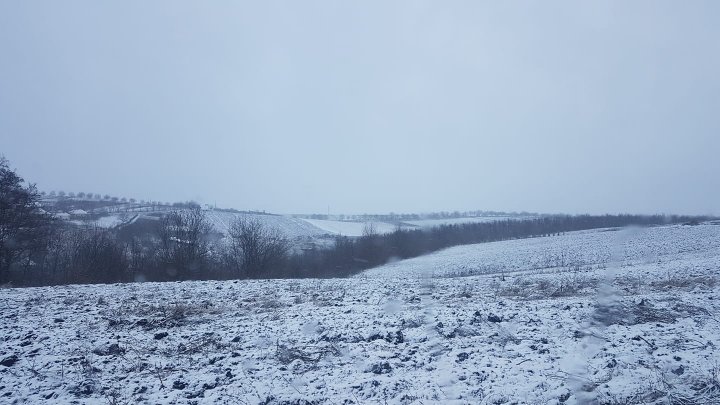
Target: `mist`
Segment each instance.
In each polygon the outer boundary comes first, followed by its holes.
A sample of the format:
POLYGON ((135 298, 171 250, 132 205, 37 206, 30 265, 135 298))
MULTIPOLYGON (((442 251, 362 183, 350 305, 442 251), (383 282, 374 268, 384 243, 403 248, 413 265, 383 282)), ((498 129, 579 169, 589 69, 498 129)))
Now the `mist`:
POLYGON ((601 4, 528 2, 514 7, 504 3, 448 2, 220 2, 208 4, 163 1, 102 3, 78 2, 2 2, 0 13, 0 150, 22 174, 42 190, 83 191, 162 201, 194 201, 221 206, 284 213, 367 213, 481 209, 530 212, 719 214, 720 98, 720 29, 717 2, 605 2, 601 4))

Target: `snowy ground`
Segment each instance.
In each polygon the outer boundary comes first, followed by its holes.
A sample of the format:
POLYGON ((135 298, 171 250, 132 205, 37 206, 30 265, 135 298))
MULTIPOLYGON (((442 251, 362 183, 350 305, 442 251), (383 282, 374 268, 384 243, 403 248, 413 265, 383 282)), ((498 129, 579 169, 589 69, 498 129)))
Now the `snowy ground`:
POLYGON ((331 234, 353 237, 362 236, 365 228, 371 225, 378 234, 385 234, 393 232, 397 229, 397 226, 393 224, 382 222, 369 222, 347 221, 308 219, 301 219, 304 221, 331 234))
POLYGON ((643 228, 605 229, 565 233, 557 236, 514 240, 450 248, 434 254, 398 262, 367 271, 360 277, 447 277, 538 270, 544 272, 555 272, 577 267, 588 268, 641 268, 657 274, 677 273, 677 270, 700 267, 707 261, 713 266, 720 267, 720 225, 707 225, 697 226, 668 226, 643 228))
POLYGON ((353 279, 158 283, 0 290, 0 403, 287 403, 369 404, 452 403, 463 404, 720 403, 720 225, 661 227, 637 230, 579 232, 558 236, 460 247, 375 269, 353 279))
MULTIPOLYGON (((393 233, 397 228, 399 224, 379 221, 365 222, 357 221, 322 220, 316 219, 302 219, 310 224, 327 232, 333 234, 353 237, 362 236, 365 228, 368 224, 372 224, 376 232, 382 234, 393 233)), ((429 219, 408 221, 404 221, 400 224, 403 229, 424 228, 431 228, 443 225, 461 224, 470 223, 481 223, 512 219, 520 220, 532 218, 530 217, 511 217, 489 216, 487 217, 465 217, 459 218, 429 219)))
POLYGON ((282 215, 272 215, 235 213, 220 211, 204 211, 208 220, 219 233, 227 234, 230 226, 236 218, 246 218, 260 221, 267 226, 277 229, 284 235, 292 240, 300 238, 314 238, 326 236, 328 232, 309 223, 301 219, 282 215))
POLYGON ((130 222, 138 216, 124 213, 122 214, 108 215, 104 216, 94 219, 76 219, 69 221, 75 225, 84 226, 95 226, 101 228, 112 228, 130 222))

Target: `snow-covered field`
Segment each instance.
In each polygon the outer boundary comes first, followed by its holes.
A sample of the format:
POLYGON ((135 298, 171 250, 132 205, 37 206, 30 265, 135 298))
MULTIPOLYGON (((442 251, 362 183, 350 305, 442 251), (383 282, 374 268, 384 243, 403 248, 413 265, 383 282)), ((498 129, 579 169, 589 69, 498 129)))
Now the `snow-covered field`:
POLYGON ((282 232, 284 235, 292 240, 303 238, 315 238, 327 235, 327 232, 301 219, 282 215, 272 215, 237 213, 219 211, 204 211, 208 220, 219 233, 227 234, 230 226, 235 218, 247 218, 260 221, 267 226, 274 228, 282 232))
POLYGON ((381 222, 368 222, 346 221, 311 219, 302 219, 302 220, 330 234, 354 237, 362 236, 365 228, 371 225, 376 233, 383 234, 394 232, 398 226, 389 223, 381 222))
MULTIPOLYGON (((314 226, 332 234, 354 237, 362 236, 365 228, 368 224, 372 224, 376 233, 385 234, 394 232, 397 228, 398 224, 379 221, 365 222, 357 221, 324 220, 316 219, 302 219, 314 226)), ((407 221, 401 222, 401 227, 405 229, 412 228, 430 228, 445 225, 472 223, 481 223, 512 219, 529 219, 532 217, 511 217, 489 216, 487 217, 466 217, 458 218, 430 219, 407 221)))
POLYGON ((128 223, 137 218, 137 215, 120 214, 110 215, 100 217, 96 219, 82 219, 84 220, 76 219, 69 221, 75 225, 84 226, 95 226, 101 228, 113 228, 118 226, 124 224, 128 223))
POLYGON ((360 277, 447 277, 537 270, 544 272, 554 272, 576 267, 589 268, 624 268, 642 269, 660 274, 675 273, 678 269, 702 267, 706 260, 716 267, 720 264, 720 225, 707 225, 697 226, 668 226, 643 228, 605 229, 565 233, 557 236, 505 241, 450 248, 434 254, 389 264, 363 273, 360 277))
POLYGON ((632 404, 637 403, 720 404, 720 225, 707 225, 623 230, 603 230, 452 248, 435 254, 374 269, 352 279, 157 283, 0 290, 0 403, 69 403, 408 404, 412 403, 503 404, 632 404))

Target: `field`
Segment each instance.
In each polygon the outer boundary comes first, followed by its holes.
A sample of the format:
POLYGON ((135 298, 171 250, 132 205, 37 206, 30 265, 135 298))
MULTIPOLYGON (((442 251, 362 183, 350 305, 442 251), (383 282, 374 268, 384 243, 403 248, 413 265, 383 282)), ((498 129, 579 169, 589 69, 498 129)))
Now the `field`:
MULTIPOLYGON (((375 221, 370 222, 376 233, 385 234, 394 232, 399 226, 403 229, 408 229, 431 228, 443 225, 447 225, 473 223, 481 223, 512 219, 517 220, 530 219, 530 216, 485 216, 483 217, 467 217, 436 219, 428 219, 405 221, 398 223, 375 221)), ((355 221, 322 220, 318 219, 305 219, 303 220, 331 234, 347 236, 353 237, 362 236, 367 222, 355 221)))
POLYGON ((195 282, 76 286, 1 290, 0 403, 88 403, 387 404, 438 403, 463 404, 628 404, 633 403, 720 404, 720 226, 711 224, 577 232, 554 236, 463 246, 373 269, 351 279, 195 282))
POLYGON ((232 222, 236 218, 247 218, 253 220, 258 220, 267 226, 277 229, 284 235, 291 240, 319 238, 327 235, 327 232, 301 219, 295 218, 289 216, 279 215, 245 214, 217 211, 205 211, 206 216, 213 226, 214 229, 221 233, 226 235, 232 222))
MULTIPOLYGON (((321 229, 330 234, 354 237, 362 236, 366 226, 366 222, 350 221, 322 220, 317 219, 302 219, 317 228, 321 229)), ((375 231, 380 234, 392 233, 396 229, 396 225, 383 222, 372 222, 371 224, 375 231)))

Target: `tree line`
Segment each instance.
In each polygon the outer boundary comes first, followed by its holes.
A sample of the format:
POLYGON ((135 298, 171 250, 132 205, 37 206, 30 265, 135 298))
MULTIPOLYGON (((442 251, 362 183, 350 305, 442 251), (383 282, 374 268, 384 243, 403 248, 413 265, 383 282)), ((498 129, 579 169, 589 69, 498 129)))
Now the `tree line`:
POLYGON ((83 283, 115 283, 119 282, 267 278, 345 277, 394 260, 415 257, 452 246, 531 237, 537 237, 578 230, 636 225, 654 225, 702 220, 706 218, 661 215, 545 216, 532 219, 444 225, 429 229, 406 229, 400 226, 393 232, 380 235, 370 223, 359 238, 337 236, 331 248, 314 250, 294 251, 291 241, 278 230, 270 227, 257 218, 238 216, 231 224, 227 235, 220 235, 214 231, 203 210, 197 206, 171 211, 163 215, 142 232, 73 225, 56 219, 42 208, 40 195, 34 185, 25 183, 4 158, 0 158, 0 284, 31 286, 83 283))

